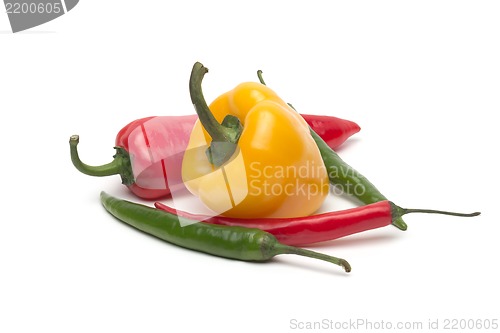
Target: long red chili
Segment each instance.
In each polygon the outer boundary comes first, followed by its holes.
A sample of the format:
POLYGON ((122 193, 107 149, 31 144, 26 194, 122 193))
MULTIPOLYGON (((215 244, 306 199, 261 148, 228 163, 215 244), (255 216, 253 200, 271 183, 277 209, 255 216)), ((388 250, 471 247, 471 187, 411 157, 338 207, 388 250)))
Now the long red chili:
POLYGON ((422 209, 404 209, 386 200, 371 204, 345 210, 331 212, 310 216, 290 218, 246 219, 232 218, 221 216, 205 216, 181 211, 159 202, 155 202, 155 207, 165 211, 191 220, 202 221, 207 223, 231 226, 240 226, 252 228, 257 228, 272 234, 281 242, 288 245, 303 245, 332 240, 365 231, 390 225, 393 220, 409 213, 432 213, 466 217, 478 216, 479 212, 468 214, 422 209))
MULTIPOLYGON (((115 143, 116 153, 112 162, 101 166, 91 166, 84 163, 80 160, 77 148, 79 141, 79 136, 75 135, 70 138, 70 149, 72 162, 77 169, 86 175, 99 176, 120 175, 123 183, 137 196, 144 199, 155 199, 168 196, 173 192, 184 187, 181 175, 181 167, 183 155, 188 143, 189 137, 197 117, 195 114, 187 116, 171 116, 149 117, 136 120, 125 126, 117 135, 115 143)), ((351 121, 329 116, 303 115, 308 124, 323 138, 332 149, 336 149, 352 135, 359 132, 360 128, 357 124, 351 121)))

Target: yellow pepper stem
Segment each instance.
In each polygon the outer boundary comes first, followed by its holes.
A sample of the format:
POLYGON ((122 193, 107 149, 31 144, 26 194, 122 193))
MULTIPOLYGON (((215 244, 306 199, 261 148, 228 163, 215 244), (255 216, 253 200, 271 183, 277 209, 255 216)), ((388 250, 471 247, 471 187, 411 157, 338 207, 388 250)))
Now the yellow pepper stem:
POLYGON ((190 78, 189 87, 191 99, 201 123, 212 139, 211 146, 206 150, 207 157, 212 165, 219 166, 226 162, 233 154, 235 150, 243 128, 240 121, 237 117, 228 114, 224 119, 221 124, 215 119, 206 102, 202 92, 201 84, 205 74, 209 71, 200 62, 196 62, 193 67, 190 78))

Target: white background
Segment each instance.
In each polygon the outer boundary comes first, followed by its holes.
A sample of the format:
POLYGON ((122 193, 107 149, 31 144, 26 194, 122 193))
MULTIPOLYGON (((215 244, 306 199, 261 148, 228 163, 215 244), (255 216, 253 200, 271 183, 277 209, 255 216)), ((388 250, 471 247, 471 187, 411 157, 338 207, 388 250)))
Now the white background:
MULTIPOLYGON (((22 33, 11 34, 7 16, 0 13, 0 130, 2 212, 0 235, 0 332, 292 332, 291 320, 348 322, 359 318, 375 322, 422 322, 425 332, 430 318, 442 325, 446 319, 499 319, 498 256, 500 224, 498 209, 498 121, 493 116, 500 111, 500 3, 493 1, 245 1, 81 1, 71 12, 51 22, 22 33), (354 268, 350 275, 327 263, 293 256, 281 256, 266 264, 237 262, 179 248, 130 229, 107 214, 98 201, 101 189, 123 198, 138 201, 120 183, 119 177, 95 178, 82 175, 71 166, 67 138, 79 133, 81 158, 91 165, 110 162, 116 133, 131 120, 150 115, 193 114, 187 87, 190 70, 195 61, 201 61, 210 69, 203 86, 208 101, 242 81, 256 80, 255 70, 263 69, 267 83, 302 112, 337 116, 357 121, 362 128, 338 153, 377 185, 382 192, 401 206, 482 212, 482 216, 472 219, 425 215, 407 216, 408 232, 389 227, 310 247, 316 250, 348 259, 354 268)), ((340 209, 345 204, 341 199, 329 198, 330 209, 340 209)))

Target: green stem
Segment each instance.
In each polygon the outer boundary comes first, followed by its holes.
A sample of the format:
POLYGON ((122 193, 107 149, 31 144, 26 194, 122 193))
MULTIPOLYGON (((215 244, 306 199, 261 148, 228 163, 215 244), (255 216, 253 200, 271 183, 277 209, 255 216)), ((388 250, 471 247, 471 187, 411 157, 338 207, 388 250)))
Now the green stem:
POLYGON ((480 212, 466 213, 462 213, 446 211, 439 210, 425 209, 409 209, 400 207, 391 202, 391 207, 393 219, 395 219, 399 218, 404 215, 412 213, 424 213, 435 214, 455 216, 462 217, 473 217, 477 216, 481 214, 480 212))
MULTIPOLYGON (((263 73, 262 70, 258 70, 257 73, 258 78, 261 84, 266 85, 266 84, 263 78, 262 73, 263 73)), ((289 105, 291 106, 290 103, 289 105)))
POLYGON ((419 209, 404 209, 404 214, 415 213, 426 213, 435 214, 448 215, 462 217, 472 217, 477 216, 481 214, 480 212, 468 213, 462 213, 443 211, 439 210, 419 209))
POLYGON ((190 96, 201 123, 212 139, 212 143, 207 151, 207 156, 212 164, 219 166, 226 162, 232 155, 236 149, 236 145, 241 135, 242 129, 241 123, 237 117, 231 115, 227 115, 221 124, 215 119, 206 102, 202 92, 201 84, 205 74, 209 71, 200 62, 196 62, 193 67, 189 83, 190 96))
POLYGON ((211 112, 206 102, 202 92, 201 84, 205 74, 208 72, 208 69, 198 62, 196 62, 192 70, 189 85, 191 99, 196 111, 203 126, 215 142, 216 141, 229 141, 228 134, 226 130, 215 118, 211 112))
POLYGON ((80 159, 77 147, 79 143, 79 136, 76 135, 71 136, 69 141, 71 158, 73 164, 77 170, 87 175, 101 177, 119 174, 122 176, 122 180, 124 184, 129 185, 133 182, 133 177, 131 173, 130 163, 128 155, 122 148, 116 148, 117 152, 112 162, 98 166, 91 166, 84 163, 80 159))
POLYGON ((351 268, 350 264, 344 259, 339 258, 335 257, 309 250, 301 248, 285 245, 280 243, 276 243, 274 247, 274 255, 283 254, 293 254, 325 261, 338 265, 344 268, 345 272, 350 272, 351 268))

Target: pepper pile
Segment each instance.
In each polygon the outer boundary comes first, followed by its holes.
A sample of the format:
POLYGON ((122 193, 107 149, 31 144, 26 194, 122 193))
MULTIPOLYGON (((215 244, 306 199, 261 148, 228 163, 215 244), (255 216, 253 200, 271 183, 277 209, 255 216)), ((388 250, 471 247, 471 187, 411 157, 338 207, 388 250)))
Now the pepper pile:
POLYGON ((295 254, 327 261, 341 266, 349 273, 351 265, 345 260, 294 246, 330 240, 391 224, 402 230, 408 229, 401 216, 410 213, 434 213, 468 217, 480 215, 421 209, 404 209, 389 201, 371 182, 342 160, 334 150, 360 129, 356 123, 339 118, 310 115, 300 115, 265 84, 260 70, 258 74, 260 83, 246 82, 221 95, 208 106, 202 92, 201 83, 208 70, 198 61, 193 67, 189 85, 191 100, 198 115, 175 117, 148 117, 131 122, 118 133, 115 144, 116 153, 112 162, 101 166, 88 166, 80 160, 77 149, 79 138, 76 134, 70 138, 71 161, 80 172, 95 176, 120 175, 123 183, 137 196, 144 199, 158 199, 186 189, 198 197, 214 214, 210 216, 191 214, 155 201, 155 208, 115 198, 103 192, 100 200, 107 211, 119 219, 145 232, 180 246, 228 258, 251 261, 265 261, 279 254, 295 254), (329 184, 341 187, 345 193, 358 199, 364 206, 341 211, 315 214, 329 193, 329 184))

